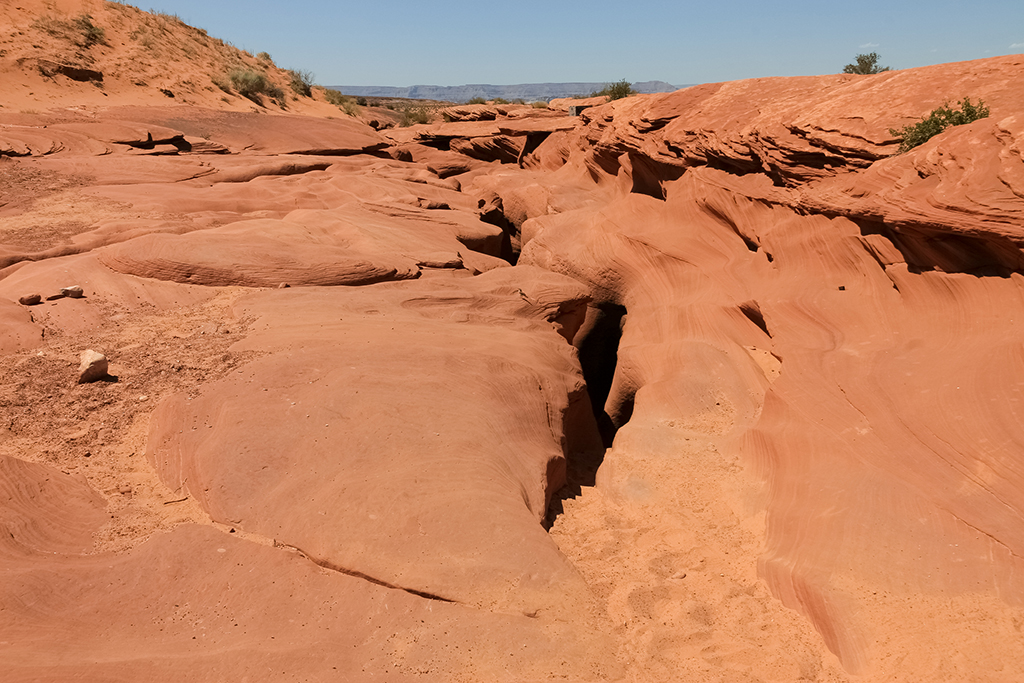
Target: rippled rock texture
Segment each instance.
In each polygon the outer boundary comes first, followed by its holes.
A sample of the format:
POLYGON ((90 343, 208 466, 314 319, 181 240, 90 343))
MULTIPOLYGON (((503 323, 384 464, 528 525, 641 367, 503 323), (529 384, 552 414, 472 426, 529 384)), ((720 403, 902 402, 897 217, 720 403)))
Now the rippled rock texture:
POLYGON ((577 117, 512 107, 468 109, 453 122, 380 133, 353 120, 111 101, 111 106, 0 114, 0 548, 0 656, 7 680, 770 681, 1014 680, 1024 676, 1024 431, 1024 297, 1019 245, 1024 237, 1024 57, 1002 58, 881 74, 741 81, 598 104, 577 117), (893 129, 963 96, 984 99, 992 114, 897 157, 893 129), (106 379, 78 385, 77 358, 87 348, 110 359, 106 379), (80 284, 81 299, 54 296, 80 284))

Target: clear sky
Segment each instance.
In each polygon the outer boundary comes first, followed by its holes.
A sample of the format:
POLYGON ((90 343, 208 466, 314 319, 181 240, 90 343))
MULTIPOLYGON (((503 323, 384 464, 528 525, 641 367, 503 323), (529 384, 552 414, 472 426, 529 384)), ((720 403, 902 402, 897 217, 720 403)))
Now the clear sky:
POLYGON ((512 0, 500 3, 480 0, 150 0, 153 10, 179 15, 185 21, 251 52, 269 51, 279 66, 313 71, 317 82, 326 85, 461 85, 471 83, 597 82, 662 80, 676 85, 770 76, 812 75, 838 72, 859 53, 879 52, 882 65, 905 68, 1024 52, 1024 0, 866 0, 839 2, 832 0, 722 0, 659 2, 647 0, 512 0))

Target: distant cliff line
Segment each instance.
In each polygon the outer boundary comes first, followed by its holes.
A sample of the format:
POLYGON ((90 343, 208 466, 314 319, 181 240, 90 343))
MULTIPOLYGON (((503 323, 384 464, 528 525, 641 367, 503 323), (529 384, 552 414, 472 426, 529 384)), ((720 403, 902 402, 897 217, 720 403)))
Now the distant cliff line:
MULTIPOLYGON (((601 82, 577 82, 575 83, 544 83, 507 85, 471 84, 456 86, 417 85, 405 87, 377 86, 328 86, 348 95, 359 97, 385 97, 463 102, 476 98, 490 100, 501 98, 511 101, 517 99, 528 101, 548 100, 575 95, 588 95, 605 87, 609 83, 601 82)), ((687 86, 677 86, 661 81, 647 81, 632 84, 634 89, 641 93, 671 92, 687 86)))

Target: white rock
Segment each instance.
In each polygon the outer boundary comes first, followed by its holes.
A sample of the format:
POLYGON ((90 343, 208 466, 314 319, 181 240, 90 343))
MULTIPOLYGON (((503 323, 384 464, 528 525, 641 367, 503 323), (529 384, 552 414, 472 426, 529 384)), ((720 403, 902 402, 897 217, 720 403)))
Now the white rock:
POLYGON ((82 287, 77 285, 72 286, 66 287, 61 289, 61 294, 66 297, 75 299, 84 297, 84 291, 82 287))

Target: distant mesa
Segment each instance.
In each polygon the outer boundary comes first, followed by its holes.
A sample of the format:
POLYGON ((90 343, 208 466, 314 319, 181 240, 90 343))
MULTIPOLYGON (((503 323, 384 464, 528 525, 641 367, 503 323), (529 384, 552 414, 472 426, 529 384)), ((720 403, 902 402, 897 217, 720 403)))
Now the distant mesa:
MULTIPOLYGON (((605 82, 576 82, 572 83, 545 83, 506 85, 472 84, 456 86, 417 85, 405 87, 379 86, 328 86, 351 96, 360 97, 377 97, 464 102, 474 98, 490 100, 501 98, 508 100, 522 99, 528 101, 548 100, 576 95, 586 95, 600 90, 609 84, 605 82)), ((672 92, 689 86, 676 86, 663 81, 647 81, 632 84, 633 90, 645 94, 672 92)))

